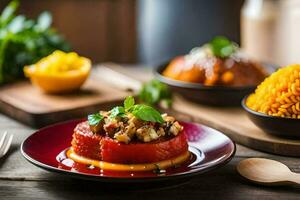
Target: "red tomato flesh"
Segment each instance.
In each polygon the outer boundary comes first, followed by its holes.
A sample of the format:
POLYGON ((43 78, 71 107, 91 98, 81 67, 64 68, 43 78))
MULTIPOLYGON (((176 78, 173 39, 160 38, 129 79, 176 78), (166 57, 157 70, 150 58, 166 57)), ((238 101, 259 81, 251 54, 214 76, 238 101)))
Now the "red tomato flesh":
POLYGON ((73 137, 72 146, 75 153, 82 156, 89 158, 106 161, 106 162, 126 164, 151 163, 169 159, 176 157, 188 150, 188 146, 186 137, 183 131, 176 136, 169 138, 157 139, 159 140, 147 143, 136 142, 127 144, 118 142, 106 136, 95 135, 91 135, 91 131, 88 129, 78 128, 81 126, 85 126, 88 124, 85 122, 78 125, 75 129, 73 137))
POLYGON ((188 147, 185 135, 183 132, 176 136, 167 140, 158 142, 146 143, 132 143, 128 144, 120 143, 110 138, 106 137, 100 141, 101 146, 101 150, 102 160, 107 162, 118 163, 130 164, 143 163, 149 163, 156 162, 173 158, 187 151, 188 147))
POLYGON ((102 136, 95 134, 92 133, 87 122, 83 122, 79 124, 78 124, 74 130, 73 138, 71 143, 74 151, 77 154, 81 156, 97 160, 101 160, 101 155, 100 142, 102 138, 102 136))

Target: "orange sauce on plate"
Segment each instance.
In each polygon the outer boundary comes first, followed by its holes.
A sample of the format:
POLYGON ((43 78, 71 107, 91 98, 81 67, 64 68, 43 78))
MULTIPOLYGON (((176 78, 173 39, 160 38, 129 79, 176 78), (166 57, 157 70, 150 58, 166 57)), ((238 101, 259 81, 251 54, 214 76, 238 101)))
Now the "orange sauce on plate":
POLYGON ((106 161, 95 160, 83 157, 78 155, 74 152, 72 148, 70 148, 66 153, 67 157, 71 159, 76 162, 83 164, 90 165, 97 167, 103 170, 120 171, 137 171, 135 172, 142 171, 149 171, 159 169, 166 169, 170 167, 178 165, 183 163, 190 158, 191 155, 189 151, 187 151, 179 156, 172 159, 165 160, 158 162, 153 163, 137 164, 123 164, 104 162, 106 161))

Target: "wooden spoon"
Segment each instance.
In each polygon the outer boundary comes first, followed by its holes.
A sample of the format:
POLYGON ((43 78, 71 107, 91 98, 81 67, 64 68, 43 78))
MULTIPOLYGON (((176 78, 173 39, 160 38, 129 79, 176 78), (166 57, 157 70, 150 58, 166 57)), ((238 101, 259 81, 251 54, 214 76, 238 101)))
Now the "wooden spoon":
POLYGON ((248 179, 253 182, 264 185, 300 185, 300 174, 292 172, 287 166, 277 161, 268 159, 260 158, 249 158, 251 159, 246 159, 240 162, 237 167, 238 172, 244 177, 248 179))

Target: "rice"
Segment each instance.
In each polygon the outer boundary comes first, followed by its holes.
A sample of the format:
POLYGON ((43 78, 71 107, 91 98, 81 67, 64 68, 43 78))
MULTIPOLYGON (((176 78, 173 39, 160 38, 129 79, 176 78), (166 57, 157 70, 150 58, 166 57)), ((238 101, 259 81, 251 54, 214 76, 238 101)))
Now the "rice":
POLYGON ((300 67, 299 63, 294 65, 290 65, 286 67, 280 69, 264 80, 257 88, 254 93, 249 96, 246 101, 246 105, 253 110, 259 112, 274 116, 292 118, 296 118, 300 119, 300 67))

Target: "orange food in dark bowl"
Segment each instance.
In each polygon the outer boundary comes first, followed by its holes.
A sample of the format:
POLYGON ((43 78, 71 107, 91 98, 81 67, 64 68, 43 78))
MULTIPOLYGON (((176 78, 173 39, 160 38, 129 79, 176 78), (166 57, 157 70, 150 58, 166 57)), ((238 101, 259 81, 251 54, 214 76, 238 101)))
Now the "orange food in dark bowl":
POLYGON ((259 84, 270 74, 277 70, 278 67, 269 63, 261 63, 253 60, 238 47, 238 45, 224 37, 216 37, 215 39, 199 47, 193 48, 189 54, 178 56, 163 64, 158 66, 155 71, 155 77, 160 81, 170 87, 171 91, 179 94, 183 97, 194 102, 204 104, 215 106, 239 106, 242 99, 247 95, 253 92, 258 84, 259 84))
POLYGON ((189 62, 188 57, 184 56, 179 56, 174 58, 162 73, 166 77, 181 81, 193 83, 198 83, 209 86, 217 85, 220 86, 251 86, 256 85, 263 81, 267 74, 264 70, 263 66, 258 63, 248 60, 238 60, 231 58, 222 59, 217 57, 209 58, 201 58, 206 66, 201 65, 200 61, 192 63, 189 62))
POLYGON ((192 83, 199 83, 208 86, 231 86, 235 87, 248 86, 254 86, 260 83, 268 75, 263 66, 258 62, 252 60, 239 48, 237 44, 224 37, 219 36, 210 41, 210 42, 198 47, 192 49, 189 54, 182 56, 178 56, 171 61, 162 73, 165 76, 172 79, 192 83))

